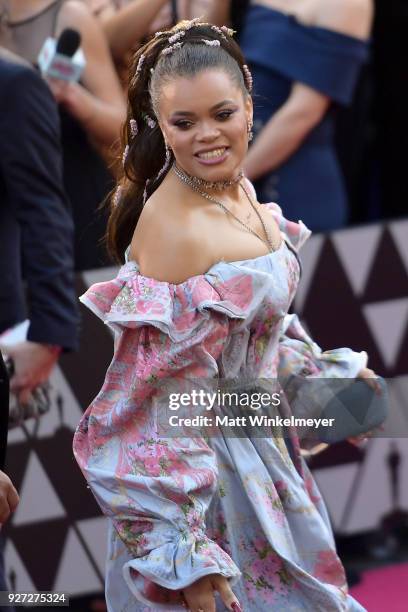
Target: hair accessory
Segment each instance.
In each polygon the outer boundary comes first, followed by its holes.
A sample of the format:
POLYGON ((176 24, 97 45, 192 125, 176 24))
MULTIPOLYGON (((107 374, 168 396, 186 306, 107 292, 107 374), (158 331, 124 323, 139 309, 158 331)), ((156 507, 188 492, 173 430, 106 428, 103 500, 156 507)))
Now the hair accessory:
POLYGON ((138 126, 137 121, 133 118, 131 118, 129 124, 130 122, 130 130, 132 137, 135 137, 138 133, 138 126))
POLYGON ((148 126, 149 126, 149 128, 153 130, 156 127, 157 123, 157 122, 148 115, 145 112, 143 115, 143 118, 148 126))
POLYGON ((165 31, 159 31, 155 33, 154 38, 157 38, 163 35, 165 35, 169 33, 165 31))
POLYGON ((243 69, 244 77, 247 89, 248 89, 249 93, 251 93, 253 88, 253 78, 250 70, 248 66, 245 64, 244 66, 243 64, 243 69))
POLYGON ((166 149, 165 158, 165 162, 163 166, 159 172, 156 178, 156 181, 160 179, 163 174, 167 171, 170 165, 171 157, 171 153, 170 149, 167 144, 166 142, 165 144, 165 151, 166 149))
POLYGON ((220 41, 216 39, 212 40, 205 39, 201 39, 203 43, 207 45, 208 46, 214 47, 218 47, 221 45, 220 41))
POLYGON ((145 185, 143 196, 143 206, 144 206, 147 200, 147 189, 150 182, 150 179, 147 179, 145 185))
POLYGON ((129 152, 129 145, 126 145, 126 146, 123 152, 122 159, 122 164, 125 165, 129 152))
POLYGON ((168 55, 175 51, 175 50, 180 48, 184 45, 183 44, 182 42, 176 42, 176 43, 168 47, 165 47, 162 51, 162 55, 168 55))
POLYGON ((172 45, 178 41, 184 36, 185 36, 186 32, 185 30, 181 30, 177 32, 168 39, 168 42, 172 45))
POLYGON ((221 37, 226 41, 227 41, 227 38, 224 31, 222 29, 215 25, 212 25, 211 28, 214 31, 221 37))
POLYGON ((180 25, 180 29, 186 30, 190 30, 193 27, 197 25, 209 25, 202 22, 201 21, 201 17, 197 17, 189 21, 182 21, 180 25))
POLYGON ((235 31, 233 29, 229 28, 228 27, 224 25, 225 26, 221 26, 220 30, 226 35, 232 37, 235 33, 235 31))
POLYGON ((145 59, 145 54, 142 54, 139 59, 138 64, 136 70, 136 75, 137 75, 141 72, 145 59))
POLYGON ((121 185, 117 185, 116 189, 113 196, 113 203, 114 207, 117 207, 119 205, 122 195, 123 189, 121 185))

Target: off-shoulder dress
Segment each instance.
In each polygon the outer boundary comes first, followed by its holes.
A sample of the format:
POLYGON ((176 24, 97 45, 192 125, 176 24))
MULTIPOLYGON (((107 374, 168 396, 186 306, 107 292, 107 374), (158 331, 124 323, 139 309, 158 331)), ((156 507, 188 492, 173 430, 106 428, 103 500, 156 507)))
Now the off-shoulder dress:
MULTIPOLYGON (((300 267, 297 253, 311 233, 304 224, 286 220, 277 204, 266 204, 281 229, 282 241, 279 249, 256 259, 216 263, 208 271, 176 285, 143 276, 134 260, 125 262, 114 280, 92 285, 80 300, 115 331, 115 350, 102 389, 83 415, 74 437, 74 455, 109 524, 106 595, 109 612, 164 610, 183 610, 178 592, 204 575, 218 573, 227 577, 246 612, 294 611, 324 612, 365 610, 348 593, 344 570, 338 558, 326 508, 302 455, 296 430, 289 427, 286 440, 271 433, 270 437, 194 437, 163 437, 156 426, 161 403, 156 401, 160 381, 247 377, 275 380, 282 372, 301 372, 310 377, 355 377, 366 362, 366 354, 344 348, 323 352, 307 334, 296 315, 287 314, 299 281, 300 267)), ((217 597, 217 611, 225 608, 217 597)))

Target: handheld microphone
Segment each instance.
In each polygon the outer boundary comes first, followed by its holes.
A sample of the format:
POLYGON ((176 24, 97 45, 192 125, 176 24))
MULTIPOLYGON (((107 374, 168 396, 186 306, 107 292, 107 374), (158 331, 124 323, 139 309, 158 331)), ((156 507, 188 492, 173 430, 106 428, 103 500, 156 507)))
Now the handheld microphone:
POLYGON ((72 58, 80 46, 81 40, 81 36, 78 31, 69 28, 65 28, 62 32, 57 42, 56 49, 56 53, 72 58))
POLYGON ((58 40, 51 38, 47 38, 42 48, 38 57, 38 64, 43 76, 74 82, 79 80, 86 64, 84 55, 80 47, 81 37, 79 32, 73 29, 68 28, 63 30, 58 40))

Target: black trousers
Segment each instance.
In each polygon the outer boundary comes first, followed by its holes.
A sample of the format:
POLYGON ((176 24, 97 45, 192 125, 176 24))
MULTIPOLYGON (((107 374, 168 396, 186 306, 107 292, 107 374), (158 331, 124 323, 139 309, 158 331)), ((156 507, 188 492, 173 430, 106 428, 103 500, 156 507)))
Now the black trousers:
POLYGON ((6 368, 0 351, 0 469, 3 471, 5 464, 7 442, 8 426, 9 404, 9 382, 6 368))
MULTIPOLYGON (((8 426, 9 402, 9 381, 6 368, 0 351, 0 469, 3 470, 5 465, 8 426)), ((6 584, 4 563, 3 554, 4 539, 0 531, 0 591, 8 590, 6 584)), ((12 612, 15 608, 0 606, 0 612, 12 612)))

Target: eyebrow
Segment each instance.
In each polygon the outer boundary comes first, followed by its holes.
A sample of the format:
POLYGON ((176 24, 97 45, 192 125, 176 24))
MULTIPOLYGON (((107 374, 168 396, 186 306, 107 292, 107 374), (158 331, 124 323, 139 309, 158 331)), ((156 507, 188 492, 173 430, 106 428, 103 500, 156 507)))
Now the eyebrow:
MULTIPOLYGON (((219 103, 218 103, 212 107, 211 107, 210 111, 214 111, 223 106, 229 104, 236 104, 234 101, 226 99, 219 103)), ((195 114, 194 112, 186 111, 177 111, 172 114, 172 117, 183 116, 194 116, 195 114)))

